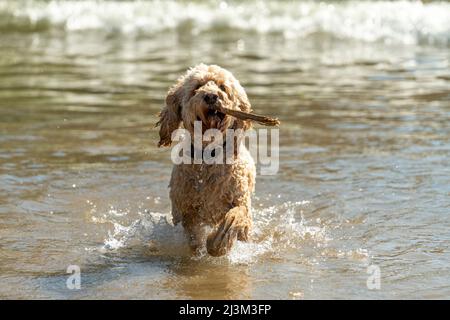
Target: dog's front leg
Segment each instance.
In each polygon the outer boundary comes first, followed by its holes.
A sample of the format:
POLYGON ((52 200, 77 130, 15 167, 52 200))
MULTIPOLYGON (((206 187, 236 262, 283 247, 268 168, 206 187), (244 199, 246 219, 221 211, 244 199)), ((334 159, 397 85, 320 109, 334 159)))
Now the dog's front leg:
POLYGON ((204 242, 205 236, 204 229, 200 224, 192 222, 193 221, 184 221, 183 224, 184 229, 188 238, 189 248, 190 246, 191 251, 194 255, 198 255, 202 252, 201 251, 202 246, 204 246, 204 242))
POLYGON ((244 206, 239 206, 231 209, 227 212, 222 221, 214 231, 207 237, 207 250, 210 255, 215 256, 221 256, 226 254, 232 247, 236 239, 243 241, 248 241, 251 227, 251 219, 249 210, 244 206))

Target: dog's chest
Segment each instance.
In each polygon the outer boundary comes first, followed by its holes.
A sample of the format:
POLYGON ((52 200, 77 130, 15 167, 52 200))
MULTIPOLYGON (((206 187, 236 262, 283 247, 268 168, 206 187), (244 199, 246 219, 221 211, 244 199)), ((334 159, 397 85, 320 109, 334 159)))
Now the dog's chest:
POLYGON ((241 171, 247 171, 247 168, 231 165, 217 165, 193 167, 189 165, 179 165, 174 167, 170 185, 171 190, 170 194, 173 208, 174 220, 182 219, 183 216, 196 216, 202 221, 214 224, 222 218, 225 213, 239 202, 240 204, 244 204, 249 201, 253 183, 251 176, 243 175, 241 171), (177 212, 181 215, 180 217, 176 217, 177 212))
POLYGON ((195 170, 188 170, 188 168, 175 167, 171 183, 171 194, 173 201, 179 198, 184 201, 184 207, 188 206, 199 209, 210 203, 214 203, 217 207, 222 203, 232 203, 231 190, 235 190, 236 179, 234 178, 229 166, 222 165, 213 167, 201 166, 195 170))

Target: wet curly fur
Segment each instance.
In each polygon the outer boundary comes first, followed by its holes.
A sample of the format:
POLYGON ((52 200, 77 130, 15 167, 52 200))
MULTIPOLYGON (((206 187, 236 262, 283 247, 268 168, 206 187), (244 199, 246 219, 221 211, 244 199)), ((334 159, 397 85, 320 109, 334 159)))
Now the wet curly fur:
MULTIPOLYGON (((172 205, 173 224, 181 223, 187 235, 193 253, 198 254, 205 245, 209 254, 213 256, 225 255, 231 248, 235 240, 248 241, 252 224, 251 205, 251 195, 254 191, 255 179, 255 164, 244 144, 236 143, 233 164, 184 164, 174 165, 169 186, 172 205)), ((230 72, 216 65, 200 64, 188 70, 169 91, 166 98, 166 104, 160 114, 159 146, 170 146, 172 132, 182 126, 190 132, 193 138, 194 121, 202 121, 202 130, 217 128, 224 133, 226 129, 239 129, 246 130, 252 127, 250 123, 226 115, 209 112, 208 105, 216 101, 227 108, 250 112, 251 107, 244 89, 230 72)))

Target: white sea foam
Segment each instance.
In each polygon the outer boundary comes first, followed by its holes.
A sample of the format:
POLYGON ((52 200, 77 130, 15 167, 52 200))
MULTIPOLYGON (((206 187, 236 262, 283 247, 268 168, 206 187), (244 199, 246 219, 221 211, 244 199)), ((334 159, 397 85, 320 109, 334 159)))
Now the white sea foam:
POLYGON ((409 44, 421 43, 447 45, 450 43, 450 3, 442 2, 423 3, 419 1, 328 1, 324 2, 314 1, 289 2, 281 1, 217 1, 213 0, 193 3, 169 1, 109 1, 103 0, 71 1, 45 1, 41 0, 15 1, 0 1, 0 30, 12 30, 16 29, 34 31, 52 28, 64 29, 68 32, 97 29, 117 33, 138 33, 151 34, 189 24, 193 34, 215 28, 230 28, 261 33, 280 33, 287 38, 304 37, 316 34, 325 34, 344 39, 353 39, 370 42, 375 41, 409 44))

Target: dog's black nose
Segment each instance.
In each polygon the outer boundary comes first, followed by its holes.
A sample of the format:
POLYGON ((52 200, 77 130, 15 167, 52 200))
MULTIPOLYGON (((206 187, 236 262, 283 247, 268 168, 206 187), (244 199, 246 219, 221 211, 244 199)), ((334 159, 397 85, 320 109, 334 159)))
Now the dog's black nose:
POLYGON ((212 105, 215 103, 216 103, 217 99, 218 99, 218 95, 209 93, 204 96, 204 100, 207 104, 212 105))

